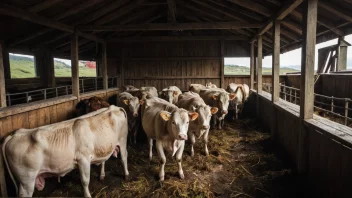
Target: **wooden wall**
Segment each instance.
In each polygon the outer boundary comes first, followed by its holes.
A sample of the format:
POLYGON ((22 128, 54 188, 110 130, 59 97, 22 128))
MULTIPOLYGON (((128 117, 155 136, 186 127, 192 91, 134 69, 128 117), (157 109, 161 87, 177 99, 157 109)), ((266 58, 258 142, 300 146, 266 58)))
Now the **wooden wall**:
MULTIPOLYGON (((305 126, 308 130, 307 138, 304 140, 305 152, 307 154, 306 163, 306 175, 311 185, 310 188, 313 188, 317 197, 344 197, 349 198, 351 194, 349 189, 352 182, 352 137, 351 128, 338 124, 315 115, 314 118, 309 120, 305 121, 305 126)), ((259 101, 259 119, 263 127, 273 133, 273 139, 283 148, 290 160, 297 165, 298 159, 299 134, 301 125, 299 118, 299 106, 293 104, 285 101, 281 100, 273 105, 271 101, 271 95, 265 92, 259 96, 255 94, 259 101)), ((250 105, 256 105, 255 103, 250 105)))
POLYGON ((351 98, 352 100, 352 74, 326 74, 320 76, 320 86, 319 93, 323 94, 324 95, 337 97, 344 98, 351 98))
MULTIPOLYGON (((72 118, 74 114, 75 107, 77 103, 76 97, 70 96, 65 96, 58 99, 57 98, 20 105, 4 108, 0 110, 0 140, 7 135, 12 132, 20 128, 34 128, 67 120, 72 118)), ((81 95, 81 99, 88 99, 89 97, 96 96, 102 97, 103 99, 107 101, 109 97, 114 95, 118 93, 118 89, 110 89, 107 91, 99 91, 93 92, 86 94, 81 95)))
MULTIPOLYGON (((178 41, 176 42, 162 42, 110 43, 108 46, 108 67, 112 72, 116 72, 123 79, 123 84, 130 84, 137 87, 146 86, 154 86, 159 90, 170 85, 176 85, 182 90, 188 90, 189 84, 194 83, 204 84, 209 81, 220 87, 221 71, 221 41, 178 41), (117 68, 116 70, 110 69, 114 67, 117 68)), ((249 56, 249 43, 238 41, 224 41, 224 56, 241 57, 249 56)))

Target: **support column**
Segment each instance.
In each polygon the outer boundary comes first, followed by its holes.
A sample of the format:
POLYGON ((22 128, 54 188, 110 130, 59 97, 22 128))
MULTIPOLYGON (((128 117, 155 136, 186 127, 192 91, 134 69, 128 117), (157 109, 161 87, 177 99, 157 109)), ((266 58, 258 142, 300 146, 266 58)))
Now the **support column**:
POLYGON ((224 82, 224 40, 221 40, 220 44, 221 52, 220 50, 221 57, 221 61, 220 68, 221 66, 220 73, 221 71, 220 86, 221 88, 225 88, 224 85, 225 87, 224 82))
POLYGON ((3 46, 0 42, 0 107, 6 107, 6 95, 5 78, 4 66, 3 51, 3 46))
POLYGON ((274 20, 273 35, 273 41, 274 39, 273 46, 272 66, 272 102, 274 103, 278 101, 279 99, 279 92, 280 88, 279 81, 280 61, 280 20, 276 20, 275 22, 274 20))
POLYGON ((305 126, 304 123, 305 120, 313 118, 314 108, 314 68, 315 56, 316 34, 317 14, 318 0, 307 0, 303 2, 303 21, 302 36, 303 40, 302 45, 302 52, 301 75, 301 80, 300 103, 300 121, 301 129, 299 134, 298 161, 298 169, 299 173, 305 173, 307 169, 308 148, 307 147, 308 142, 307 138, 308 130, 305 126))
POLYGON ((36 51, 34 55, 35 57, 35 63, 36 75, 40 77, 41 85, 44 87, 55 87, 56 85, 55 79, 54 62, 52 54, 50 50, 46 48, 40 48, 40 49, 36 51))
POLYGON ((2 57, 3 61, 4 73, 5 79, 11 79, 10 63, 9 58, 10 60, 9 56, 9 52, 6 45, 4 43, 0 42, 0 45, 2 45, 2 57))
POLYGON ((108 83, 107 66, 107 62, 106 47, 106 43, 102 43, 102 71, 103 83, 103 87, 106 91, 108 88, 108 83))
POLYGON ((251 42, 251 50, 250 65, 250 89, 254 89, 254 72, 255 62, 254 64, 255 60, 255 55, 254 53, 255 49, 254 42, 255 41, 251 42))
POLYGON ((72 95, 77 97, 77 100, 81 99, 78 97, 80 96, 79 91, 79 62, 78 43, 78 37, 77 33, 75 33, 71 35, 71 64, 72 82, 72 95))
POLYGON ((344 37, 340 37, 338 41, 338 54, 337 67, 337 71, 343 71, 347 69, 347 51, 349 44, 348 44, 344 41, 344 37))
POLYGON ((258 38, 258 54, 257 65, 258 63, 257 68, 257 90, 258 94, 262 93, 262 61, 263 57, 262 50, 262 35, 259 35, 258 38))

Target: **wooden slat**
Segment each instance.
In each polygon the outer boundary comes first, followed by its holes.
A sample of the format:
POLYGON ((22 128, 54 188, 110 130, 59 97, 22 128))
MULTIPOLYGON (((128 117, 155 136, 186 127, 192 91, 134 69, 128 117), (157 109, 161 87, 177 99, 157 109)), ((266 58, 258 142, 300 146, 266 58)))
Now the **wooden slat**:
POLYGON ((224 40, 220 41, 220 53, 221 57, 220 64, 220 86, 221 88, 225 88, 224 79, 224 56, 225 50, 224 41, 222 41, 224 40))
POLYGON ((106 44, 102 44, 102 69, 103 83, 103 87, 106 91, 108 88, 108 82, 107 65, 107 53, 106 44))
POLYGON ((64 1, 62 0, 44 0, 44 1, 29 8, 28 7, 28 11, 35 13, 39 12, 43 10, 52 6, 53 6, 61 1, 64 1))
POLYGON ((171 30, 190 30, 213 29, 232 29, 255 28, 260 28, 262 25, 259 23, 253 23, 231 22, 210 22, 208 23, 181 23, 175 24, 159 23, 149 24, 127 25, 108 25, 104 26, 98 25, 82 25, 77 28, 82 31, 148 31, 171 30))
POLYGON ((169 12, 173 23, 176 23, 177 22, 176 17, 176 5, 175 0, 167 0, 168 8, 168 10, 169 12))
POLYGON ((274 103, 278 101, 279 100, 280 92, 279 78, 280 68, 280 23, 281 21, 280 20, 276 20, 274 23, 273 33, 274 35, 273 41, 274 39, 273 47, 272 66, 272 102, 274 103))
MULTIPOLYGON (((82 3, 63 12, 59 14, 54 17, 54 20, 60 20, 72 15, 79 13, 79 12, 84 10, 100 2, 102 2, 102 0, 91 0, 87 1, 84 1, 84 3, 82 3)), ((51 1, 53 0, 48 0, 51 1)))
POLYGON ((323 8, 327 10, 333 14, 346 20, 350 22, 352 22, 352 17, 350 13, 351 12, 346 11, 341 9, 339 10, 335 8, 337 6, 330 3, 324 1, 320 1, 319 3, 319 7, 323 8))
POLYGON ((134 61, 151 60, 162 60, 166 61, 177 60, 220 60, 220 57, 216 56, 216 57, 211 56, 207 57, 199 57, 193 56, 195 57, 126 57, 125 56, 124 61, 134 61))
POLYGON ((249 40, 249 37, 244 35, 235 35, 233 36, 153 36, 139 37, 119 38, 114 38, 107 40, 110 42, 158 42, 162 42, 177 41, 175 42, 182 41, 189 41, 214 40, 249 40))
POLYGON ((254 89, 254 73, 255 67, 254 69, 255 65, 255 50, 254 41, 252 41, 251 44, 251 49, 250 64, 250 89, 254 89))
POLYGON ((5 78, 4 61, 3 56, 3 46, 0 42, 0 108, 2 107, 6 107, 6 95, 5 78))
POLYGON ((247 9, 252 10, 265 16, 270 16, 272 12, 271 10, 266 7, 252 1, 236 0, 227 0, 229 1, 247 9))
POLYGON ((258 40, 258 48, 257 57, 258 55, 257 64, 258 62, 257 69, 257 90, 258 94, 261 94, 262 92, 262 61, 263 57, 262 42, 262 37, 263 36, 259 35, 258 40))
POLYGON ((72 82, 72 95, 78 98, 76 99, 79 100, 79 64, 78 45, 78 36, 76 33, 71 35, 71 64, 72 82))

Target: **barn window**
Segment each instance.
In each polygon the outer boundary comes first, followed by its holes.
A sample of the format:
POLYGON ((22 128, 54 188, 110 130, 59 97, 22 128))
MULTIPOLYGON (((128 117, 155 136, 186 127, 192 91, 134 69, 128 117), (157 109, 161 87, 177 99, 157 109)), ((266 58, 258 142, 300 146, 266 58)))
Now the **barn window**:
POLYGON ((31 55, 21 54, 9 53, 10 64, 10 68, 11 78, 32 78, 36 77, 35 61, 35 57, 31 55))
MULTIPOLYGON (((71 77, 71 60, 66 59, 54 58, 54 65, 55 77, 71 77)), ((82 77, 95 77, 97 76, 96 71, 96 62, 94 61, 88 61, 80 60, 79 63, 79 76, 82 77)))
POLYGON ((250 58, 248 57, 242 57, 240 58, 225 58, 224 63, 224 75, 250 75, 250 58))

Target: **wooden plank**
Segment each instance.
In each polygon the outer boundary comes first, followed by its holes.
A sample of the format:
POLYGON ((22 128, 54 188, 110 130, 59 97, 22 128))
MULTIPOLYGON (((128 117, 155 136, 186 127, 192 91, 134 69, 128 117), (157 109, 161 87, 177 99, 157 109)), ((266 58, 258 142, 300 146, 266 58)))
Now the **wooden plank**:
POLYGON ((262 92, 262 61, 263 57, 262 44, 262 37, 263 36, 259 35, 258 40, 258 50, 257 54, 258 58, 257 63, 258 63, 257 68, 257 90, 258 94, 261 94, 262 92))
POLYGON ((106 44, 104 43, 101 44, 102 48, 102 69, 103 83, 103 87, 106 91, 108 88, 108 82, 107 65, 107 53, 106 44))
POLYGON ((260 28, 262 25, 259 23, 253 23, 233 22, 210 22, 206 23, 179 23, 175 24, 161 23, 148 24, 128 25, 104 25, 106 26, 98 25, 84 25, 78 26, 78 29, 82 31, 153 31, 176 30, 191 30, 214 29, 233 29, 256 28, 260 28))
POLYGON ((337 16, 346 20, 350 22, 352 22, 352 17, 349 11, 347 11, 340 9, 339 10, 335 8, 336 6, 328 2, 322 1, 319 2, 319 7, 323 8, 327 10, 336 16, 337 16))
POLYGON ((304 2, 303 27, 303 40, 302 53, 301 76, 300 103, 300 112, 301 128, 299 133, 298 150, 298 168, 297 168, 300 173, 303 173, 307 171, 307 129, 304 125, 304 120, 313 118, 314 108, 314 68, 315 56, 316 34, 317 12, 318 4, 318 0, 308 0, 304 2))
POLYGON ((80 99, 79 92, 79 64, 78 45, 78 35, 75 33, 71 35, 71 66, 72 84, 72 95, 78 98, 76 99, 78 100, 80 99))
POLYGON ((252 41, 251 44, 251 49, 250 64, 250 89, 254 89, 254 71, 255 67, 254 69, 255 65, 255 50, 254 41, 252 41))
POLYGON ((56 4, 64 0, 45 0, 40 3, 33 6, 29 8, 28 7, 28 11, 35 13, 39 12, 56 4))
POLYGON ((165 57, 124 57, 124 61, 144 61, 148 60, 163 61, 180 60, 219 60, 222 58, 218 56, 214 57, 210 56, 199 57, 195 56, 185 57, 167 57, 163 56, 165 57))
MULTIPOLYGON (((50 123, 50 107, 45 107, 47 108, 42 108, 38 110, 38 116, 39 120, 38 121, 38 125, 41 126, 49 125, 50 123)), ((69 102, 71 101, 67 102, 65 103, 71 103, 69 102)))
POLYGON ((249 40, 249 37, 245 35, 234 35, 232 36, 153 36, 137 37, 117 38, 112 38, 107 40, 110 42, 164 42, 177 41, 175 42, 182 41, 187 41, 206 40, 216 40, 214 41, 221 40, 249 40))
POLYGON ((24 112, 24 113, 17 114, 12 116, 12 124, 13 130, 16 130, 22 128, 29 128, 28 116, 28 112, 24 112))
POLYGON ((38 110, 33 110, 28 112, 29 128, 35 128, 39 126, 42 126, 38 124, 38 121, 40 121, 40 119, 38 115, 38 110))
POLYGON ((225 53, 224 49, 225 51, 224 46, 224 42, 223 39, 220 43, 220 53, 221 57, 220 64, 220 86, 221 88, 225 88, 224 79, 224 53, 225 53))
POLYGON ((279 100, 280 92, 279 78, 280 68, 280 25, 281 21, 280 20, 276 20, 275 22, 274 20, 274 25, 273 32, 274 36, 273 41, 274 39, 273 47, 272 66, 272 102, 274 103, 278 101, 279 100))
POLYGON ((58 121, 57 116, 57 112, 56 105, 51 106, 49 107, 50 109, 50 124, 57 123, 58 121))
MULTIPOLYGON (((1 193, 1 197, 8 197, 7 190, 6 180, 5 177, 5 169, 3 156, 3 152, 1 152, 0 157, 0 185, 1 193)), ((0 122, 0 130, 2 126, 1 125, 1 119, 0 122)), ((2 145, 1 146, 2 148, 2 145)))
MULTIPOLYGON (((220 77, 218 76, 145 76, 141 77, 126 77, 123 79, 128 80, 137 80, 152 79, 156 79, 160 80, 165 79, 220 79, 220 77)), ((196 72, 196 67, 192 67, 191 69, 194 69, 196 72)), ((193 73, 191 70, 190 73, 193 73)), ((214 72, 213 75, 215 74, 214 72)))
POLYGON ((4 60, 3 57, 3 46, 0 42, 0 108, 2 107, 6 107, 6 94, 5 77, 4 60))
POLYGON ((168 8, 169 8, 168 10, 171 17, 171 22, 173 23, 177 23, 176 16, 176 5, 175 0, 167 0, 168 8))
POLYGON ((9 117, 1 118, 0 117, 0 121, 2 124, 2 128, 0 134, 0 139, 4 138, 5 137, 10 133, 13 132, 12 118, 10 115, 9 117))

